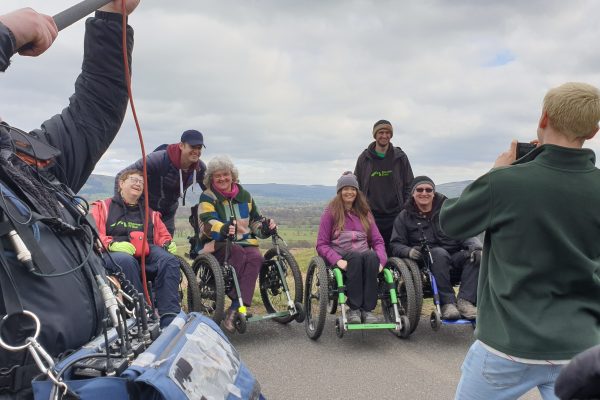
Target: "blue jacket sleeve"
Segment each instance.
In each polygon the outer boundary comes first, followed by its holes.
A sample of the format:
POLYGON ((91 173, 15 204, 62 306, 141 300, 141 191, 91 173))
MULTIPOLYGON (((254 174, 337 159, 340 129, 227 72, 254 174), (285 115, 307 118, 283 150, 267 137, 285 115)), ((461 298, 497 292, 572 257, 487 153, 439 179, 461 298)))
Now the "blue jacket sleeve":
MULTIPOLYGON (((82 71, 75 83, 75 93, 70 97, 69 104, 61 113, 44 122, 39 130, 32 132, 63 152, 57 159, 57 164, 52 171, 57 178, 76 192, 83 186, 97 163, 114 139, 123 121, 127 107, 127 93, 122 56, 121 34, 122 30, 121 14, 96 12, 96 17, 87 19, 84 46, 84 55, 82 71)), ((127 26, 127 53, 130 64, 133 45, 133 30, 127 26)))

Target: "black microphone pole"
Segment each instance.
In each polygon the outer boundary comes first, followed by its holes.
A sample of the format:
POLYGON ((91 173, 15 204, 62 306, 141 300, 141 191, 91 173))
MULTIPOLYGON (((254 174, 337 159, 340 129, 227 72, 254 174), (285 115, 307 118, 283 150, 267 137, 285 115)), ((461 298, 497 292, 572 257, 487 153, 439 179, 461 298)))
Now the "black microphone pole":
POLYGON ((100 8, 101 7, 111 2, 113 0, 84 0, 57 14, 53 18, 57 26, 59 31, 69 26, 100 8))

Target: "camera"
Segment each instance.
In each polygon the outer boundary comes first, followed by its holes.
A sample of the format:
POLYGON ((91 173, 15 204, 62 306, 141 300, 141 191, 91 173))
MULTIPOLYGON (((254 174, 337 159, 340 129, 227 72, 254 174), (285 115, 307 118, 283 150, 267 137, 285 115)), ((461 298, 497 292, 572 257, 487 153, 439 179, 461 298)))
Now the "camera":
POLYGON ((516 152, 516 159, 519 159, 523 157, 537 147, 535 144, 520 142, 517 143, 516 152))

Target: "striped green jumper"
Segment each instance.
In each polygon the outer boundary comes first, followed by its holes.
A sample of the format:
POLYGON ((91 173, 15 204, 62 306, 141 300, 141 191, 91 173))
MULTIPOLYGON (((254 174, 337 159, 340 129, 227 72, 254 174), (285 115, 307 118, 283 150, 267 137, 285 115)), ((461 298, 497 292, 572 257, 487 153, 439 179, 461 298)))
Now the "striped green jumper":
POLYGON ((201 241, 203 246, 212 241, 224 241, 225 237, 221 235, 220 231, 223 225, 230 221, 231 215, 235 218, 237 226, 235 243, 244 246, 258 246, 258 242, 257 238, 264 238, 260 230, 262 218, 250 193, 244 189, 241 185, 237 184, 239 188, 239 192, 231 201, 224 197, 218 191, 214 191, 210 188, 204 191, 201 195, 199 201, 199 221, 201 228, 201 241))

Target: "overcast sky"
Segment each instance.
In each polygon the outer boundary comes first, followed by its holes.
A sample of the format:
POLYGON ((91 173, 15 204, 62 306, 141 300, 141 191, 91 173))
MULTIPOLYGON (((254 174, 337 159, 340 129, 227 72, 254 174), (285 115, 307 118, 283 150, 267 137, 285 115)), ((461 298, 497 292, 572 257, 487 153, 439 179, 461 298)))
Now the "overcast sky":
MULTIPOLYGON (((372 140, 373 122, 387 118, 394 126, 393 144, 402 148, 409 156, 415 175, 427 174, 439 183, 474 179, 490 168, 498 153, 507 148, 512 137, 524 142, 534 138, 543 96, 548 89, 567 81, 582 81, 600 86, 599 19, 600 1, 586 1, 254 1, 144 0, 129 20, 135 31, 133 92, 147 151, 164 142, 178 142, 182 131, 193 128, 204 132, 207 148, 201 157, 206 161, 216 154, 229 154, 239 168, 242 183, 286 183, 334 185, 341 172, 354 169, 357 156, 372 140)), ((66 105, 82 60, 83 20, 60 33, 53 47, 39 58, 13 57, 13 64, 0 78, 0 116, 11 124, 30 131, 66 105)), ((97 166, 94 173, 111 175, 141 156, 130 112, 116 140, 97 166)), ((1 12, 27 6, 53 16, 75 1, 1 1, 1 12)), ((600 138, 590 141, 588 146, 600 152, 600 138)))

